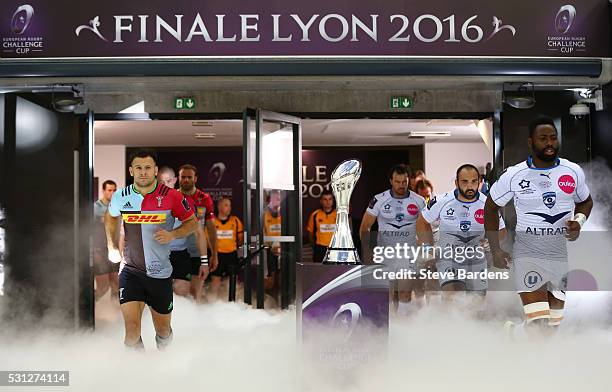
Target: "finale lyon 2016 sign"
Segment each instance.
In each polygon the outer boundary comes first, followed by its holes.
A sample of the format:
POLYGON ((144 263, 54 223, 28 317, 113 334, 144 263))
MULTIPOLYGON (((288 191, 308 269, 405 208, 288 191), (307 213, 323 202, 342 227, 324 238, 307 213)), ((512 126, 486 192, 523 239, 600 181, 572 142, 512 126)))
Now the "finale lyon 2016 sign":
POLYGON ((272 0, 234 3, 222 0, 199 1, 177 0, 170 3, 158 0, 128 2, 115 0, 76 3, 68 0, 7 0, 2 2, 0 21, 1 58, 176 57, 249 57, 272 56, 280 57, 311 56, 329 57, 342 56, 447 56, 610 57, 608 3, 600 0, 562 1, 551 0, 502 2, 481 0, 447 1, 391 0, 383 2, 367 1, 336 1, 280 2, 272 0))

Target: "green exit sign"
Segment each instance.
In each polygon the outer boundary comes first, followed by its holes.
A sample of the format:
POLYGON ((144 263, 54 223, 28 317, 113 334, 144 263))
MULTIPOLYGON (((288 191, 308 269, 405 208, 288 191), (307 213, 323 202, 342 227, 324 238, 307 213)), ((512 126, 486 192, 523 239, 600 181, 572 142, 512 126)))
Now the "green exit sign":
POLYGON ((412 99, 410 97, 404 96, 393 96, 390 101, 390 105, 391 109, 409 109, 413 107, 412 99))
POLYGON ((174 101, 174 108, 179 110, 186 109, 195 109, 196 103, 195 99, 192 97, 185 97, 181 98, 175 98, 174 101))

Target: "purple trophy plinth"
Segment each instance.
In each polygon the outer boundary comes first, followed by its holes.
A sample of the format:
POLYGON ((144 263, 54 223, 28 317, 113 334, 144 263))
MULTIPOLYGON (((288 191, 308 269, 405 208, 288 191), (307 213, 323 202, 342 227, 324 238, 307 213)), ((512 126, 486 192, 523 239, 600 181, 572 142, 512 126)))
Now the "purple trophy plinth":
POLYGON ((387 346, 389 318, 389 290, 388 281, 374 278, 373 271, 381 266, 317 264, 298 263, 296 281, 296 305, 298 336, 300 340, 303 357, 324 368, 347 370, 362 366, 385 355, 387 346))

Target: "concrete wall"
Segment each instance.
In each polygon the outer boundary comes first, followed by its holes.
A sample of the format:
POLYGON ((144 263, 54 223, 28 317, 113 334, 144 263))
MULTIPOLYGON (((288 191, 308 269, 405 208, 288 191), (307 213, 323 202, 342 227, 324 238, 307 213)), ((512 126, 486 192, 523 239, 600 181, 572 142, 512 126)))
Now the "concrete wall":
POLYGON ((96 145, 94 151, 94 177, 98 177, 98 196, 101 192, 101 186, 104 181, 110 179, 117 183, 118 188, 125 186, 125 172, 126 168, 125 157, 125 146, 121 145, 96 145))
POLYGON ((456 170, 459 166, 465 163, 470 163, 475 165, 482 173, 487 162, 493 162, 493 155, 484 142, 476 143, 439 143, 426 143, 424 147, 425 166, 424 170, 428 179, 433 183, 435 194, 441 194, 453 190, 455 187, 454 182, 456 170))

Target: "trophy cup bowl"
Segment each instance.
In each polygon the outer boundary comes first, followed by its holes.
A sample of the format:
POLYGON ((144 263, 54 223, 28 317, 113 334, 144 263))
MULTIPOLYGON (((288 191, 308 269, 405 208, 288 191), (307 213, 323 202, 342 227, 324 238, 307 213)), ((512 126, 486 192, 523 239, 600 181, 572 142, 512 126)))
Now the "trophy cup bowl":
POLYGON ((322 263, 329 264, 361 264, 360 258, 352 240, 351 231, 349 223, 349 207, 351 195, 360 176, 362 168, 361 162, 357 160, 346 160, 338 165, 334 170, 331 176, 331 188, 336 200, 337 211, 336 222, 336 228, 322 263))

